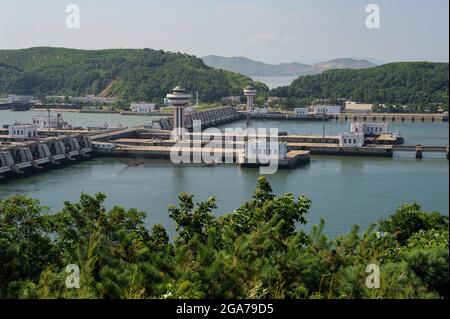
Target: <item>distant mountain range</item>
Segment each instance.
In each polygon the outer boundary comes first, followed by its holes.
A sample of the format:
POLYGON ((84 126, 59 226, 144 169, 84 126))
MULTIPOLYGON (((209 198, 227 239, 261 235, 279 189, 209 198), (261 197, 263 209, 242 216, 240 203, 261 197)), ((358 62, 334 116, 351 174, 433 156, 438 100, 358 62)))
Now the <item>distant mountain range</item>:
POLYGON ((319 74, 326 70, 337 69, 359 69, 375 67, 377 64, 363 59, 345 58, 340 58, 318 63, 313 65, 298 63, 269 64, 243 57, 223 57, 214 55, 210 55, 202 58, 205 64, 212 67, 234 72, 240 73, 244 75, 252 77, 263 76, 299 76, 309 74, 319 74))

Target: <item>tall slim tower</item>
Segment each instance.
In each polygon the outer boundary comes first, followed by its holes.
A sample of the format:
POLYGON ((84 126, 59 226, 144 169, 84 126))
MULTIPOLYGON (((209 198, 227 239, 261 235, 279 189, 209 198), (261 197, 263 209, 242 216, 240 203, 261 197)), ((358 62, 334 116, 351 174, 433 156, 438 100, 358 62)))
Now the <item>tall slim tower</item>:
POLYGON ((256 96, 257 91, 254 87, 250 86, 248 86, 243 90, 244 94, 247 98, 247 111, 251 113, 254 109, 253 102, 255 94, 256 96))
POLYGON ((191 99, 191 95, 186 93, 185 88, 178 86, 173 89, 171 93, 167 94, 167 98, 173 107, 174 108, 173 119, 173 127, 176 131, 176 138, 180 138, 183 132, 185 125, 185 109, 189 104, 191 99))

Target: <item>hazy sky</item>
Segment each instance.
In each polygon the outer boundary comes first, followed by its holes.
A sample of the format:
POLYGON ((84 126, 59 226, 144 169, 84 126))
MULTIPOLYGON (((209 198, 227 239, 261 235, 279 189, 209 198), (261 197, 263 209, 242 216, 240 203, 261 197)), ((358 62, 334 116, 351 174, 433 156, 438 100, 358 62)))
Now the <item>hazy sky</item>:
POLYGON ((267 62, 306 62, 347 56, 372 57, 386 61, 413 60, 448 61, 449 53, 449 0, 234 0, 42 0, 0 0, 0 49, 11 49, 38 46, 53 46, 89 49, 108 48, 150 48, 184 52, 202 56, 212 54, 227 56, 243 56, 267 62), (80 7, 80 29, 68 29, 65 24, 66 16, 65 7, 73 3, 80 7), (366 6, 373 3, 380 7, 380 29, 366 29, 366 6))

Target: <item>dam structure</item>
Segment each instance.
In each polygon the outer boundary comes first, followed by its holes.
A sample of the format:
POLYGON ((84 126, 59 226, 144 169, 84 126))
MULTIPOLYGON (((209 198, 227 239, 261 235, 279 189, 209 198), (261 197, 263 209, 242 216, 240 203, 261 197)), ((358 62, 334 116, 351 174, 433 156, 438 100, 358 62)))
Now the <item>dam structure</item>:
POLYGON ((38 172, 41 170, 65 164, 70 164, 91 156, 93 150, 90 137, 84 134, 73 134, 65 136, 35 138, 37 139, 22 141, 15 141, 1 142, 0 147, 0 180, 12 178, 23 175, 27 175, 38 172))
MULTIPOLYGON (((199 112, 195 112, 190 114, 188 113, 185 115, 184 128, 189 131, 193 130, 195 121, 201 121, 201 128, 204 129, 237 121, 242 119, 246 116, 238 111, 233 107, 223 107, 199 112)), ((169 131, 173 129, 174 125, 174 117, 168 117, 152 122, 150 128, 169 131)))
MULTIPOLYGON (((222 154, 222 159, 232 158, 234 164, 253 167, 259 165, 248 165, 245 161, 246 145, 265 139, 269 142, 271 135, 251 134, 242 135, 222 133, 213 134, 200 132, 190 132, 187 139, 179 141, 172 139, 172 131, 157 129, 142 126, 132 128, 103 131, 74 130, 55 132, 51 132, 49 137, 45 132, 39 132, 40 137, 23 141, 0 138, 0 181, 18 177, 23 177, 49 169, 96 157, 159 158, 170 159, 175 146, 178 152, 188 152, 189 158, 200 157, 206 153, 218 152, 222 154), (219 141, 219 145, 215 145, 212 141, 219 141)), ((419 160, 425 153, 439 153, 444 154, 449 158, 449 146, 403 145, 395 144, 393 139, 387 139, 385 144, 365 144, 370 139, 363 137, 362 144, 349 146, 341 141, 346 135, 325 136, 308 134, 304 135, 286 135, 280 134, 277 141, 286 147, 284 158, 280 158, 280 168, 294 168, 309 162, 311 156, 320 155, 382 157, 393 157, 394 153, 401 152, 413 153, 419 160)), ((196 163, 203 166, 218 165, 220 161, 203 162, 196 163)))
POLYGON ((239 112, 233 107, 222 107, 200 112, 185 112, 191 98, 182 87, 176 86, 167 96, 174 109, 173 117, 156 120, 149 124, 135 127, 107 129, 59 128, 39 129, 30 124, 13 124, 8 128, 0 128, 0 181, 36 173, 98 156, 105 157, 160 158, 173 160, 173 154, 187 154, 188 160, 173 164, 203 165, 236 164, 246 167, 258 167, 267 164, 255 158, 256 154, 263 154, 278 161, 280 168, 294 168, 310 162, 310 157, 317 155, 382 157, 391 157, 400 152, 413 153, 417 159, 421 159, 425 153, 440 153, 449 158, 449 146, 403 145, 403 137, 396 133, 388 133, 388 123, 382 122, 352 123, 349 132, 334 135, 292 134, 277 131, 277 136, 243 129, 239 132, 203 131, 208 128, 239 120, 248 119, 252 109, 253 92, 248 87, 243 92, 249 92, 248 108, 247 112, 239 112), (276 140, 275 146, 267 146, 272 140, 276 140), (210 154, 221 154, 215 157, 210 154))

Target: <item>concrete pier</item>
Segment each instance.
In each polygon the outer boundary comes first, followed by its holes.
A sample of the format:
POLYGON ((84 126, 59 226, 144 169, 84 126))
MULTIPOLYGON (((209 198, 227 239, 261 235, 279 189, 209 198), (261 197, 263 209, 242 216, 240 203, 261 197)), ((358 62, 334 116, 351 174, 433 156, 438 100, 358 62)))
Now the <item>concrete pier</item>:
POLYGON ((342 113, 333 115, 334 118, 343 121, 359 121, 382 122, 437 122, 448 121, 448 114, 438 113, 419 113, 415 114, 411 113, 373 113, 369 114, 349 113, 342 113))
POLYGON ((417 159, 421 159, 423 156, 423 149, 421 145, 417 145, 416 148, 416 157, 417 159))
MULTIPOLYGON (((243 114, 238 112, 234 107, 225 107, 199 112, 191 113, 187 113, 185 119, 185 128, 190 131, 192 131, 195 120, 201 121, 202 129, 239 120, 245 116, 243 114)), ((172 130, 173 126, 173 118, 172 117, 154 121, 152 124, 152 128, 156 129, 167 130, 172 130)))
MULTIPOLYGON (((277 137, 280 143, 287 143, 288 151, 308 151, 313 155, 355 156, 382 157, 393 157, 394 152, 416 152, 416 146, 401 145, 393 144, 370 144, 359 147, 339 147, 339 136, 301 135, 283 135, 277 137)), ((108 140, 119 147, 127 146, 128 150, 136 146, 154 146, 171 147, 175 142, 170 140, 170 132, 161 130, 153 130, 141 129, 134 132, 132 136, 108 140)), ((220 141, 221 145, 225 146, 231 144, 236 148, 242 148, 246 141, 250 139, 264 139, 269 140, 269 136, 251 134, 247 135, 236 135, 223 133, 217 134, 204 134, 195 132, 190 134, 191 142, 184 142, 186 147, 194 145, 192 141, 196 141, 196 145, 205 146, 212 141, 220 141)), ((421 146, 420 150, 423 152, 445 153, 448 158, 448 146, 421 146)))
MULTIPOLYGON (((310 163, 310 151, 293 150, 288 152, 286 158, 281 158, 277 159, 278 163, 278 168, 283 169, 294 169, 300 166, 305 164, 310 163)), ((245 157, 240 160, 240 167, 247 167, 254 168, 264 166, 268 166, 268 164, 263 164, 255 162, 251 162, 245 157)))

